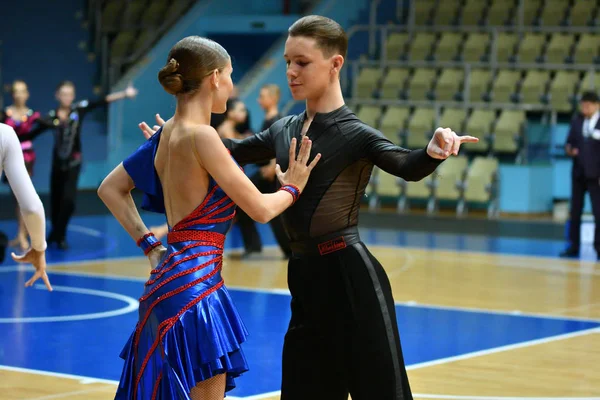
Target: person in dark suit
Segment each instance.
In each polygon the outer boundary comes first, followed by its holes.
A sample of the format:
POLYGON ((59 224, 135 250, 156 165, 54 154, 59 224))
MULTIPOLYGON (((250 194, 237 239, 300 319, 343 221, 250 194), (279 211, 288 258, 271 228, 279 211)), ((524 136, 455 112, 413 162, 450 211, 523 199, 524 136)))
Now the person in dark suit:
POLYGON ((598 94, 594 92, 584 92, 580 101, 580 112, 572 120, 565 148, 566 154, 573 159, 572 176, 572 184, 569 235, 569 245, 565 251, 559 254, 563 257, 578 257, 580 248, 581 217, 584 205, 584 197, 586 192, 590 194, 595 223, 594 246, 600 261, 600 111, 598 94))
MULTIPOLYGON (((277 121, 283 117, 280 112, 278 107, 280 99, 280 88, 275 84, 266 84, 261 89, 257 100, 260 106, 265 111, 265 118, 262 125, 261 131, 265 131, 277 121)), ((275 158, 269 162, 259 164, 260 169, 258 174, 255 175, 253 181, 262 193, 272 193, 278 190, 280 185, 276 177, 275 168, 275 158)), ((289 242, 289 238, 285 230, 282 218, 279 216, 270 220, 270 225, 275 238, 283 254, 285 259, 290 259, 292 252, 289 242)))
MULTIPOLYGON (((273 84, 267 84, 261 88, 259 97, 257 101, 265 113, 265 118, 260 131, 266 130, 277 121, 282 118, 278 108, 280 96, 280 90, 278 86, 273 84)), ((241 258, 247 258, 252 256, 253 253, 262 253, 262 240, 256 227, 256 223, 242 210, 238 210, 238 225, 240 229, 244 243, 245 251, 241 258)), ((262 193, 272 193, 278 190, 280 185, 276 177, 275 168, 275 159, 269 161, 256 164, 258 168, 249 175, 250 179, 262 193)), ((279 215, 278 217, 272 219, 269 223, 275 238, 280 247, 285 259, 289 259, 292 253, 289 242, 289 238, 285 230, 282 219, 279 215)))

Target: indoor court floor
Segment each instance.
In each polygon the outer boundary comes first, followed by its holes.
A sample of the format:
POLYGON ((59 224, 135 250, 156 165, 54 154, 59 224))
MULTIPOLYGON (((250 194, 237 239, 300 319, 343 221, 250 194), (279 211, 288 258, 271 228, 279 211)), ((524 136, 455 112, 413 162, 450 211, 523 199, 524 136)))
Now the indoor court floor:
MULTIPOLYGON (((600 399, 600 263, 596 263, 589 248, 581 261, 555 258, 565 245, 558 241, 361 229, 362 238, 384 266, 393 285, 399 328, 413 393, 416 399, 494 400, 533 399, 600 399)), ((0 400, 26 399, 37 400, 62 399, 112 399, 122 366, 119 354, 137 321, 137 302, 150 269, 147 261, 117 222, 110 216, 75 217, 69 231, 69 251, 48 250, 49 274, 55 291, 49 294, 41 284, 27 289, 23 287, 32 270, 7 260, 0 267, 0 400)), ((237 388, 226 398, 278 400, 282 342, 289 318, 289 297, 286 281, 286 264, 274 244, 268 226, 260 226, 267 246, 263 254, 242 262, 235 254, 240 245, 238 235, 229 235, 223 276, 251 335, 244 347, 251 370, 237 380, 237 388)), ((3 221, 0 228, 12 235, 16 224, 3 221)), ((157 215, 143 215, 148 225, 160 223, 157 215)))

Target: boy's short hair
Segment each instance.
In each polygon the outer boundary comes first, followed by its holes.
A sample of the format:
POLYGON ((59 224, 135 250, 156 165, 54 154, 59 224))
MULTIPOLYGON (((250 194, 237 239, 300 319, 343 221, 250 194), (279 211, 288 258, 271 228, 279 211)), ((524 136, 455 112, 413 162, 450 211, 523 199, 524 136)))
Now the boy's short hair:
POLYGON ((278 85, 274 84, 264 84, 261 89, 265 89, 267 90, 278 99, 280 98, 280 89, 278 85))
POLYGON ((326 17, 315 15, 309 15, 297 20, 288 30, 289 37, 306 37, 315 39, 318 47, 321 49, 326 57, 330 57, 336 53, 341 55, 346 58, 348 46, 348 38, 342 27, 335 21, 326 17))

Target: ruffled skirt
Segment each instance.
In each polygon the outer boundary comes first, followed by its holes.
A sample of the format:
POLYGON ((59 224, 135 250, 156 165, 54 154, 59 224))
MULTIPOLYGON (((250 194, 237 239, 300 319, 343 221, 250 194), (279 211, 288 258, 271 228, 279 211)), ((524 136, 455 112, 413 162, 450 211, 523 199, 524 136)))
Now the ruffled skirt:
POLYGON ((235 378, 249 369, 241 347, 248 334, 246 329, 220 276, 220 262, 217 268, 207 273, 203 269, 174 280, 172 274, 185 272, 185 268, 178 268, 160 278, 146 289, 147 298, 140 299, 140 320, 121 353, 125 363, 115 400, 173 399, 189 400, 190 390, 201 382, 220 374, 226 373, 226 392, 235 388, 235 378), (196 285, 201 270, 209 278, 196 285), (182 279, 188 280, 188 284, 182 283, 182 279), (157 291, 155 286, 161 286, 157 291))

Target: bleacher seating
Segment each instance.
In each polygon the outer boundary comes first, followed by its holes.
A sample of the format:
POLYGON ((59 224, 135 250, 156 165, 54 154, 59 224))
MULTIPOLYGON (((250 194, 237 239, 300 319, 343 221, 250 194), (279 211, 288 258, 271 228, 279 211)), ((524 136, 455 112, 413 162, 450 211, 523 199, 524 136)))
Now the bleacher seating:
MULTIPOLYGON (((381 43, 359 62, 351 61, 348 94, 357 105, 368 104, 363 113, 372 116, 370 122, 392 141, 410 149, 425 148, 436 126, 451 127, 458 132, 480 137, 480 142, 465 147, 461 179, 447 171, 451 183, 437 175, 430 181, 415 183, 388 181, 382 177, 380 182, 393 182, 394 192, 400 190, 399 211, 412 199, 426 200, 430 211, 436 208, 429 201, 447 200, 456 202, 459 213, 471 202, 487 203, 490 216, 497 211, 495 188, 499 162, 523 162, 527 151, 528 116, 555 113, 566 118, 576 109, 578 98, 584 90, 600 89, 600 41, 599 20, 600 0, 524 0, 522 11, 517 0, 420 0, 410 2, 413 6, 410 12, 398 12, 404 19, 393 24, 379 25, 377 38, 381 43)), ((453 164, 446 161, 443 165, 451 169, 453 164)))
POLYGON ((459 156, 448 159, 439 167, 435 173, 420 181, 414 182, 408 182, 394 176, 376 167, 373 171, 367 193, 370 198, 370 208, 378 209, 385 203, 393 204, 395 209, 399 212, 406 212, 410 207, 411 202, 421 202, 426 204, 427 213, 434 213, 439 207, 440 202, 454 202, 457 214, 464 215, 471 204, 486 204, 488 216, 496 216, 498 211, 498 159, 477 156, 470 164, 466 156, 459 156))
POLYGON ((509 154, 515 159, 520 156, 520 145, 526 124, 526 116, 524 110, 498 108, 492 109, 470 108, 449 106, 437 109, 431 106, 418 106, 394 105, 384 106, 369 104, 364 104, 357 107, 357 117, 367 124, 380 130, 388 139, 397 144, 410 149, 417 149, 426 147, 434 131, 437 126, 451 127, 460 134, 472 134, 482 139, 479 143, 470 145, 463 150, 467 153, 474 155, 503 154, 509 154))
POLYGON ((102 55, 108 59, 108 65, 117 67, 115 72, 120 73, 124 72, 121 68, 136 61, 135 56, 139 56, 157 40, 161 32, 175 22, 195 1, 191 0, 133 0, 129 1, 117 0, 107 0, 102 2, 97 33, 108 40, 108 54, 102 55))

